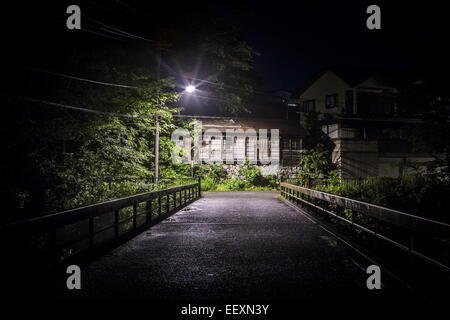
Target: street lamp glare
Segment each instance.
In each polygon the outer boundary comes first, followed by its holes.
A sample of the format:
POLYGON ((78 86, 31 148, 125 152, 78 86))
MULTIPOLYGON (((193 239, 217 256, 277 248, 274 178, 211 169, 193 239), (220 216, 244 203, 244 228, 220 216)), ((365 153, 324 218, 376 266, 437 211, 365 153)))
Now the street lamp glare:
POLYGON ((190 85, 189 84, 186 88, 186 90, 189 94, 190 93, 194 92, 196 88, 194 86, 190 85))

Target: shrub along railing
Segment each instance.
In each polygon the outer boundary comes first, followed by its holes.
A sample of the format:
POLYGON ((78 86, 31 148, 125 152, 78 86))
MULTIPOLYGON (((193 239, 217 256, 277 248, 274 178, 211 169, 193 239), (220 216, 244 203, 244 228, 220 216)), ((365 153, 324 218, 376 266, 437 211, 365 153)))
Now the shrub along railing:
POLYGON ((290 184, 286 183, 280 183, 281 196, 299 205, 304 206, 314 213, 324 213, 335 221, 351 227, 361 233, 367 234, 405 252, 409 255, 411 267, 415 264, 414 259, 415 257, 432 264, 445 271, 450 272, 448 251, 450 246, 450 225, 442 222, 432 220, 391 209, 331 194, 290 184))
POLYGON ((160 221, 200 197, 201 188, 199 179, 194 183, 188 184, 122 198, 64 211, 37 218, 25 220, 0 227, 1 241, 7 252, 2 252, 10 259, 4 261, 12 266, 19 265, 48 270, 59 265, 66 265, 71 261, 80 261, 84 258, 108 249, 132 237, 147 227, 160 221))

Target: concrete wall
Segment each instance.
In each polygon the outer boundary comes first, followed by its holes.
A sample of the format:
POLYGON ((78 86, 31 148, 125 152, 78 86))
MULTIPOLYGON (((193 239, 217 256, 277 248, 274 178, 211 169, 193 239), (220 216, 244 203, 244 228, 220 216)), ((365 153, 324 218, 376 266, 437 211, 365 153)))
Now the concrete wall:
POLYGON ((400 155, 392 154, 384 154, 379 156, 379 176, 395 177, 395 178, 410 174, 417 173, 417 171, 408 164, 413 163, 418 166, 419 170, 420 171, 425 169, 424 164, 434 160, 434 158, 425 155, 405 154, 400 155))
POLYGON ((381 176, 398 178, 410 174, 415 173, 414 169, 406 164, 410 162, 420 164, 418 165, 434 160, 429 156, 410 153, 399 154, 393 153, 378 153, 378 141, 372 141, 352 139, 334 139, 335 147, 332 153, 332 160, 338 167, 340 171, 342 179, 355 179, 381 176))
POLYGON ((341 179, 354 179, 372 177, 378 176, 378 145, 376 141, 371 141, 351 139, 337 139, 333 141, 335 143, 335 147, 332 153, 332 160, 338 167, 341 173, 341 179))

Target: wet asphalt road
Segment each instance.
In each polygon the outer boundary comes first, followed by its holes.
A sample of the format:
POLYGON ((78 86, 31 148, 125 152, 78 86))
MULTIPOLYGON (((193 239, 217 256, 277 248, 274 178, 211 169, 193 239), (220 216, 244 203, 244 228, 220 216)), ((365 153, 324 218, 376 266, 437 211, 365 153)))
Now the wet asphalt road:
POLYGON ((338 240, 279 199, 277 192, 217 192, 205 194, 203 198, 107 254, 82 269, 82 289, 72 291, 61 289, 51 294, 63 299, 137 299, 191 301, 207 301, 247 300, 260 301, 293 299, 304 301, 364 299, 373 297, 377 293, 366 288, 366 274, 355 262, 365 268, 369 265, 352 249, 338 240))

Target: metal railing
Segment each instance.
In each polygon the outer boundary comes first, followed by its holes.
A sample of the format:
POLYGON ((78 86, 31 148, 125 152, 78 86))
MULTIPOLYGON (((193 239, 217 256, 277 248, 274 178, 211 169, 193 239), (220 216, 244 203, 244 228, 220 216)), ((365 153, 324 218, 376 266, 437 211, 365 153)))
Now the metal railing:
MULTIPOLYGON (((311 212, 324 213, 329 217, 344 224, 383 241, 405 252, 411 257, 416 257, 449 272, 448 256, 450 241, 450 225, 445 223, 424 218, 384 207, 323 192, 286 183, 280 183, 280 191, 282 196, 298 205, 307 207, 311 212)), ((409 260, 412 265, 414 260, 409 260)))
POLYGON ((201 194, 201 183, 199 178, 197 182, 122 198, 68 210, 57 213, 13 223, 0 227, 2 246, 6 246, 10 254, 16 258, 8 259, 8 263, 29 263, 34 266, 46 269, 86 256, 96 253, 112 245, 120 243, 144 230, 149 226, 160 221, 190 203, 198 199, 201 194))

